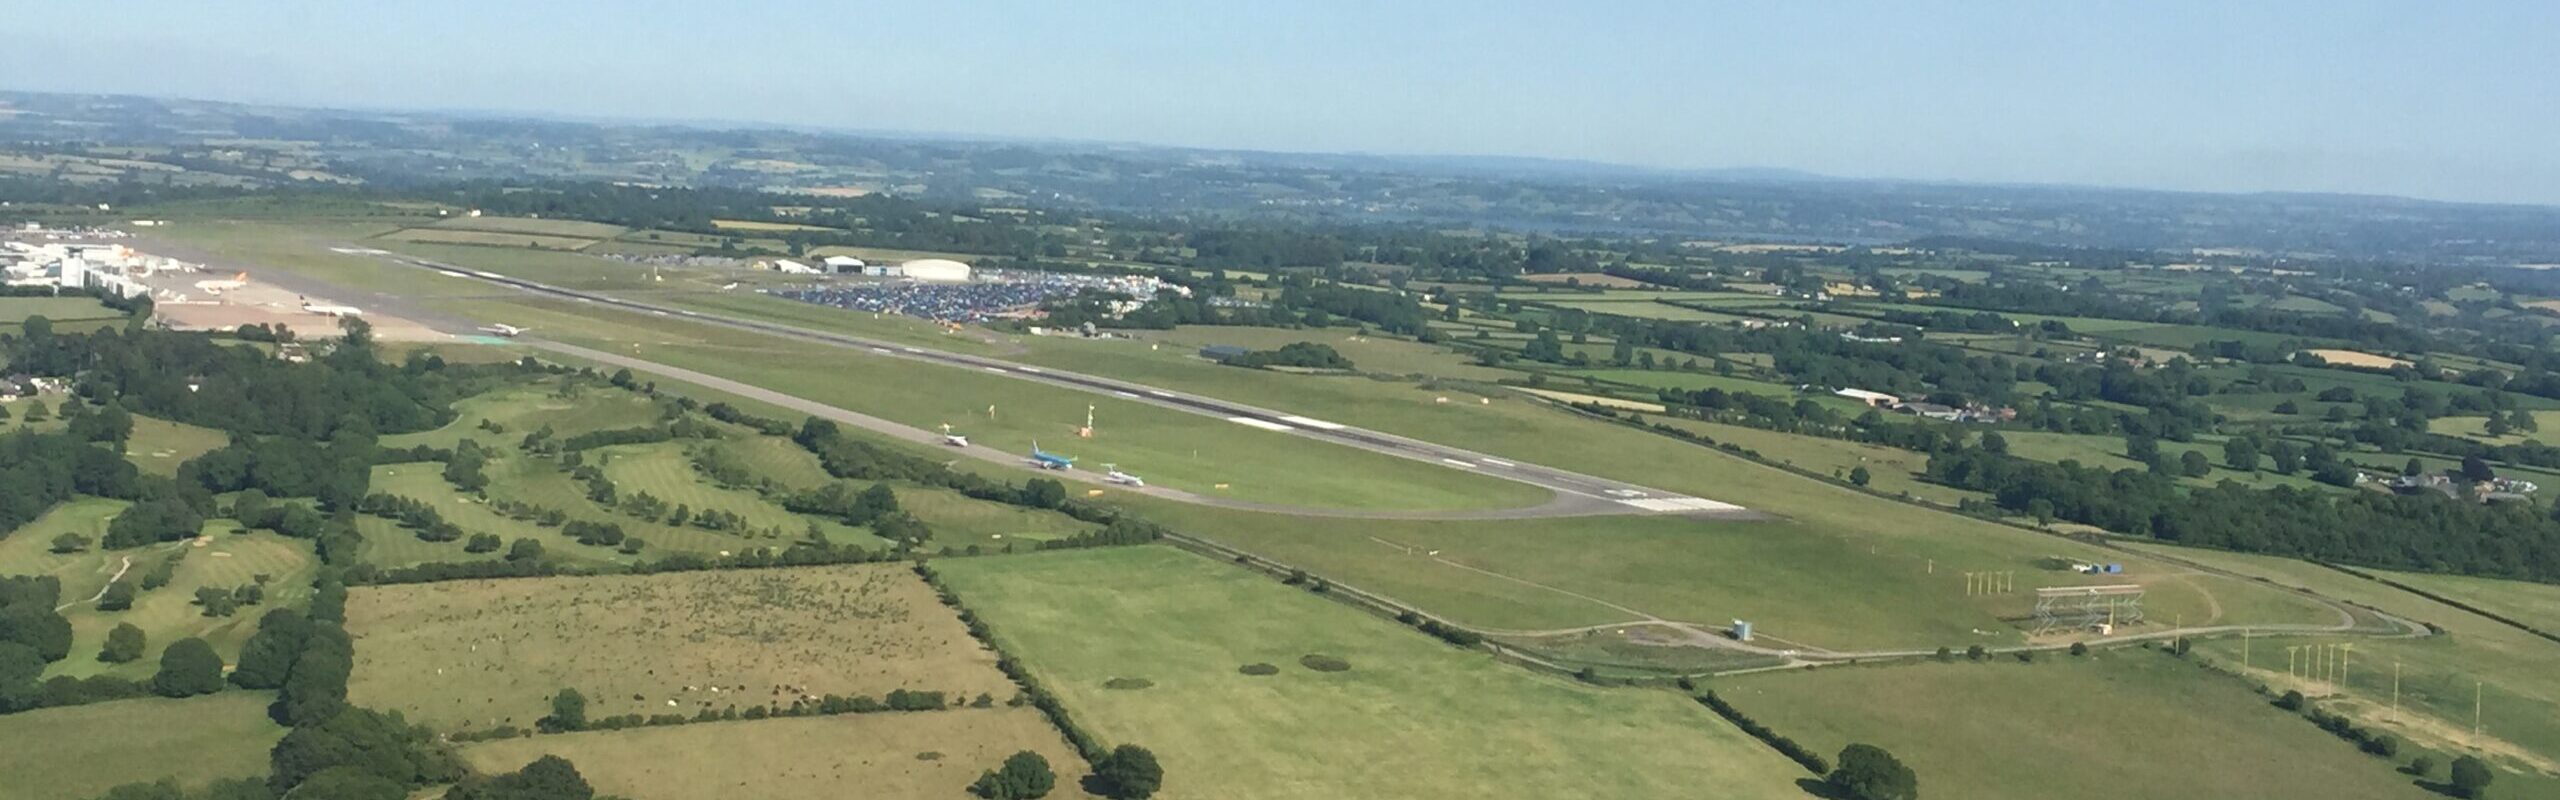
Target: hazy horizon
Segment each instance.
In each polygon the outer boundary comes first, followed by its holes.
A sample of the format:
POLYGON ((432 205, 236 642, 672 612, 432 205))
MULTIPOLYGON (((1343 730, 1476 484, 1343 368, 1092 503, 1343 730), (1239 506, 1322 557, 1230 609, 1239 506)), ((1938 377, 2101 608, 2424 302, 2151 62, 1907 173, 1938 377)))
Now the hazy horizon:
POLYGON ((673 3, 447 4, 430 9, 265 1, 211 8, 165 0, 106 0, 67 7, 6 1, 27 38, 0 53, 9 88, 45 92, 130 94, 312 107, 510 115, 557 119, 813 128, 878 134, 1319 154, 1547 159, 1672 170, 1783 170, 1854 179, 2233 192, 2339 193, 2560 206, 2560 155, 2543 142, 2560 121, 2560 56, 2534 40, 2560 25, 2560 6, 2488 2, 2451 8, 2396 4, 1874 5, 1719 12, 1687 5, 1625 4, 1605 9, 1415 3, 1382 8, 1327 2, 1212 9, 1111 1, 1064 8, 1025 3, 930 9, 782 1, 734 4, 707 15, 673 3))

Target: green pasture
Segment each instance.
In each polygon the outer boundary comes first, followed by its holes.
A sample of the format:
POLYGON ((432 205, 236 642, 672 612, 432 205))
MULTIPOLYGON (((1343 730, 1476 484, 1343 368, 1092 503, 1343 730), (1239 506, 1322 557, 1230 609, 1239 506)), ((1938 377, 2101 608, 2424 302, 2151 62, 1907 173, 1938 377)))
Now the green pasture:
POLYGON ((381 445, 390 448, 407 448, 422 445, 449 449, 466 437, 491 447, 512 447, 528 435, 548 425, 560 439, 588 432, 655 425, 663 418, 658 404, 645 396, 613 387, 582 383, 571 386, 557 379, 512 386, 460 400, 454 406, 455 420, 433 431, 382 436, 381 445), (482 426, 494 422, 503 432, 493 433, 482 426))
POLYGON ((1920 480, 1929 460, 1926 454, 1880 445, 1811 436, 1665 416, 1651 419, 1654 423, 1665 424, 1706 436, 1719 444, 1730 444, 1755 451, 1768 460, 1846 480, 1852 469, 1863 467, 1869 470, 1871 481, 1869 488, 1890 494, 1903 494, 1952 507, 1963 499, 1979 499, 1985 495, 1920 480))
POLYGON ((600 793, 657 800, 725 800, 746 795, 767 800, 837 800, 856 790, 859 797, 890 800, 956 798, 981 774, 1020 750, 1040 753, 1060 776, 1049 798, 1087 798, 1076 786, 1085 764, 1039 712, 1027 706, 912 713, 866 714, 706 723, 497 740, 462 747, 463 760, 482 773, 511 772, 546 754, 568 758, 600 793))
POLYGON ((1459 649, 1238 567, 1160 546, 940 561, 937 567, 964 602, 993 628, 996 638, 1105 743, 1135 742, 1153 749, 1166 766, 1166 798, 1469 798, 1495 796, 1660 797, 1713 785, 1719 797, 1802 797, 1794 782, 1805 773, 1687 699, 1665 692, 1601 689, 1538 675, 1459 649), (1348 661, 1348 671, 1316 672, 1298 663, 1309 654, 1348 661), (1150 681, 1146 689, 1105 689, 1117 677, 1150 681), (1275 664, 1278 675, 1246 675, 1241 666, 1275 664))
POLYGON ((265 777, 269 768, 268 751, 288 730, 267 718, 272 694, 237 690, 181 700, 145 698, 0 715, 0 786, 0 800, 53 800, 96 796, 117 785, 170 778, 193 788, 221 779, 265 777))
POLYGON ((2240 682, 2154 651, 2134 648, 2102 650, 2080 657, 2046 653, 2027 665, 2002 656, 1987 661, 1821 669, 1720 680, 1707 687, 1753 717, 1827 757, 1851 743, 1876 744, 1897 756, 1917 772, 1922 796, 2031 800, 2065 797, 2177 800, 2201 797, 2328 800, 2424 797, 2391 762, 2358 753, 2354 746, 2274 707, 2240 682))

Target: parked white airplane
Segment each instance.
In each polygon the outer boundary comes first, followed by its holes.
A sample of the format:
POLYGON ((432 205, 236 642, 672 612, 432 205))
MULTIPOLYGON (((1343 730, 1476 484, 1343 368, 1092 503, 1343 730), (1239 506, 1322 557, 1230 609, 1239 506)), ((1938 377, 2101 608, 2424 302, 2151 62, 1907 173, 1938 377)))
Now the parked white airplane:
POLYGON ((503 324, 494 324, 482 327, 478 330, 504 337, 513 338, 529 331, 532 329, 503 324))
POLYGON ((302 310, 309 313, 317 314, 334 317, 347 317, 362 316, 363 310, 352 306, 325 304, 313 304, 306 297, 302 304, 302 310))
POLYGON ((248 284, 248 275, 245 271, 235 274, 231 279, 198 281, 194 286, 200 291, 217 295, 225 291, 240 289, 248 284))
POLYGON ((952 432, 953 426, 946 423, 941 426, 943 443, 955 447, 967 447, 969 443, 966 437, 952 432))
POLYGON ((1138 476, 1117 470, 1116 464, 1106 464, 1106 481, 1111 483, 1139 487, 1145 487, 1143 479, 1138 476))

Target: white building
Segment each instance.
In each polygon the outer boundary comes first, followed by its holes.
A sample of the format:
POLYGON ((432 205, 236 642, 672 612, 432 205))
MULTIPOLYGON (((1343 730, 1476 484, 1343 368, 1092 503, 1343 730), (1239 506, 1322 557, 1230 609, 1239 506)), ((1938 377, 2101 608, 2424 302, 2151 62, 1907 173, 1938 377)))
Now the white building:
POLYGON ((904 262, 898 268, 898 274, 912 280, 935 282, 968 282, 971 278, 972 268, 964 263, 946 259, 921 259, 904 262))
POLYGON ((777 271, 788 274, 817 274, 821 271, 815 267, 788 259, 777 259, 772 262, 772 268, 777 271))
POLYGON ((845 274, 862 273, 866 264, 862 259, 846 256, 827 256, 822 262, 829 273, 845 274))

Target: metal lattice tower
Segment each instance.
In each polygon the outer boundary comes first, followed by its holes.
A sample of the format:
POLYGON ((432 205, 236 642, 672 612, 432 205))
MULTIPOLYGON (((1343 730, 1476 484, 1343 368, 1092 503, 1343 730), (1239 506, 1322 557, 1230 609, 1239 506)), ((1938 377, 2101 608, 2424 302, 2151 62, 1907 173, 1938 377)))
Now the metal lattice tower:
POLYGON ((2036 635, 2063 629, 2086 629, 2105 623, 2121 626, 2139 623, 2143 618, 2142 600, 2147 589, 2140 585, 2048 587, 2038 589, 2035 609, 2036 635))

